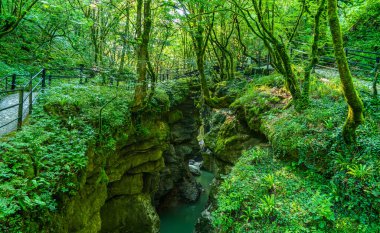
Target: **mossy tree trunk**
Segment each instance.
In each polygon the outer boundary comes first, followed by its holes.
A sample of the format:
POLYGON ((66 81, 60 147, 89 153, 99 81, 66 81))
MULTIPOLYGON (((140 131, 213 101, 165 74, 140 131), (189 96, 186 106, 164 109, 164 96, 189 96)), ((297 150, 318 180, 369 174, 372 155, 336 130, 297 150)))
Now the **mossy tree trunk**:
POLYGON ((302 103, 304 107, 308 107, 309 105, 310 82, 310 78, 312 69, 318 64, 318 47, 320 35, 320 24, 322 13, 324 12, 325 8, 326 0, 321 0, 318 10, 314 17, 314 29, 313 42, 311 50, 310 60, 304 70, 305 74, 304 78, 304 82, 302 86, 302 103))
POLYGON ((210 14, 210 12, 207 12, 206 11, 205 3, 201 1, 195 2, 190 2, 190 1, 185 4, 185 2, 179 1, 182 7, 186 17, 186 22, 188 26, 196 56, 197 68, 199 72, 200 82, 202 90, 202 94, 203 98, 207 100, 210 99, 210 94, 206 78, 205 71, 205 55, 212 28, 214 23, 215 12, 211 12, 212 13, 211 20, 207 20, 206 16, 210 14))
POLYGON ((343 128, 343 136, 344 140, 347 144, 351 144, 355 141, 356 137, 355 133, 358 126, 364 121, 363 114, 363 104, 360 97, 356 91, 352 80, 352 76, 349 68, 346 56, 343 45, 342 35, 337 10, 337 0, 328 0, 328 14, 330 29, 332 36, 333 43, 336 61, 338 66, 342 88, 349 108, 347 118, 343 128))
POLYGON ((233 51, 231 51, 230 45, 230 41, 235 30, 235 26, 237 22, 237 15, 232 15, 224 14, 220 16, 218 27, 217 29, 213 28, 210 36, 210 40, 213 47, 215 55, 218 59, 219 66, 220 70, 220 76, 221 80, 228 79, 234 79, 235 64, 233 51), (227 22, 228 18, 232 21, 227 22))
POLYGON ((198 16, 197 19, 198 20, 196 32, 194 36, 193 37, 196 53, 197 61, 197 66, 199 73, 202 91, 203 95, 205 99, 209 99, 210 97, 209 89, 207 83, 205 72, 205 66, 204 62, 205 54, 209 37, 209 35, 205 36, 204 37, 205 30, 203 24, 203 20, 204 8, 203 3, 200 8, 200 11, 198 16))
POLYGON ((130 36, 130 21, 129 23, 130 17, 130 5, 126 6, 125 14, 126 16, 126 21, 124 29, 124 33, 121 35, 122 43, 122 50, 120 58, 119 72, 120 74, 124 71, 125 59, 126 54, 129 47, 128 45, 128 41, 130 36))
POLYGON ((152 23, 151 16, 151 0, 137 0, 137 11, 136 32, 138 44, 137 52, 137 65, 136 69, 138 78, 137 79, 137 83, 135 88, 134 105, 134 109, 135 111, 142 108, 144 104, 144 101, 147 96, 147 82, 146 78, 147 74, 147 65, 149 60, 148 53, 148 48, 150 37, 150 32, 152 23), (142 9, 144 15, 143 24, 142 21, 142 9))

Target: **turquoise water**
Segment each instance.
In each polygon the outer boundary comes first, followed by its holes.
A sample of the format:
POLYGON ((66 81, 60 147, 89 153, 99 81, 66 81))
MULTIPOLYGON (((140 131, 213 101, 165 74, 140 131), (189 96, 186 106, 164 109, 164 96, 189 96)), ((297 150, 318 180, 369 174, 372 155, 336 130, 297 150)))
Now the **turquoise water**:
POLYGON ((194 227, 198 218, 200 217, 201 213, 205 208, 207 203, 210 190, 210 186, 211 182, 214 177, 212 173, 201 171, 201 176, 195 178, 202 186, 205 190, 201 195, 200 199, 196 203, 192 204, 179 204, 179 205, 166 210, 160 214, 160 221, 161 219, 160 228, 160 233, 193 233, 194 227))

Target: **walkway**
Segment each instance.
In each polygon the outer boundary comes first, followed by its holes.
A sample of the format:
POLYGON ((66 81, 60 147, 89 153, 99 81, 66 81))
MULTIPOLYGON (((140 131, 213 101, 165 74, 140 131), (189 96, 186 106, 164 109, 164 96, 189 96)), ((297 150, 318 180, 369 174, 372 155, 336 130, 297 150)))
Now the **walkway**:
MULTIPOLYGON (((320 67, 315 69, 316 74, 324 78, 329 79, 335 78, 339 78, 339 74, 338 70, 331 68, 333 69, 321 68, 320 67)), ((372 94, 372 89, 373 83, 372 81, 368 81, 357 78, 353 74, 354 82, 355 82, 359 83, 367 88, 372 94)), ((377 87, 378 93, 380 93, 380 84, 378 84, 377 87)))
MULTIPOLYGON (((1 112, 0 113, 0 126, 3 125, 7 125, 1 128, 0 129, 0 136, 2 136, 13 131, 17 129, 18 115, 18 111, 19 105, 18 107, 19 99, 19 93, 14 93, 16 94, 12 94, 5 97, 0 100, 0 109, 6 108, 6 107, 15 105, 17 105, 1 112)), ((23 110, 23 120, 25 119, 28 114, 29 110, 29 103, 28 101, 24 101, 23 110)), ((37 94, 38 93, 33 93, 33 99, 35 99, 37 94)), ((24 99, 25 97, 28 93, 25 93, 24 95, 24 99)))

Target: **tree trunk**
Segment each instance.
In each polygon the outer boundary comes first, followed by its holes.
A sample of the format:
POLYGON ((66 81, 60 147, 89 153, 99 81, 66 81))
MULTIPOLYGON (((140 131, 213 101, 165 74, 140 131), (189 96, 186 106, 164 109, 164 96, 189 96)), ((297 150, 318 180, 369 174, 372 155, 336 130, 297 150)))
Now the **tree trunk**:
POLYGON ((328 0, 328 13, 330 29, 332 36, 333 43, 336 61, 338 66, 342 88, 343 88, 344 95, 348 104, 348 115, 345 123, 343 129, 343 135, 344 141, 348 144, 355 142, 356 137, 355 132, 357 127, 364 121, 363 114, 363 104, 358 94, 355 89, 352 79, 344 49, 342 35, 337 10, 337 0, 328 0))
POLYGON ((203 20, 203 18, 202 14, 204 13, 204 9, 203 4, 200 10, 200 14, 198 17, 199 22, 197 24, 197 31, 194 39, 195 39, 196 50, 197 62, 197 66, 199 73, 202 91, 205 99, 209 99, 210 97, 209 91, 206 78, 204 64, 204 59, 205 49, 207 46, 207 40, 205 40, 204 35, 205 30, 202 24, 203 20))
POLYGON ((325 0, 322 0, 320 4, 317 12, 314 18, 314 31, 313 42, 311 51, 311 55, 309 63, 305 68, 305 72, 304 81, 302 88, 302 104, 304 107, 308 107, 309 103, 310 81, 311 72, 312 70, 318 62, 318 46, 320 35, 320 19, 323 12, 325 8, 325 0))
POLYGON ((138 78, 137 83, 135 88, 134 109, 139 109, 144 106, 144 101, 147 95, 147 82, 146 78, 147 72, 148 52, 148 48, 150 36, 151 24, 152 24, 151 17, 151 0, 145 0, 144 3, 144 12, 143 33, 141 29, 141 24, 142 2, 143 0, 137 0, 137 35, 142 37, 138 37, 139 43, 137 50, 137 74, 138 78))
POLYGON ((122 37, 123 43, 122 47, 122 51, 120 60, 119 73, 122 73, 124 69, 125 61, 126 52, 128 47, 129 28, 130 11, 129 7, 129 5, 126 9, 126 23, 124 31, 124 35, 122 37))
POLYGON ((297 80, 291 61, 290 57, 283 44, 277 41, 276 42, 275 49, 278 53, 283 67, 283 71, 282 75, 284 75, 285 79, 286 86, 292 96, 294 106, 297 111, 301 110, 300 107, 301 93, 297 80))
POLYGON ((205 99, 210 99, 210 96, 209 91, 205 74, 204 63, 204 55, 202 52, 198 51, 197 52, 197 66, 199 73, 201 85, 203 95, 205 99))

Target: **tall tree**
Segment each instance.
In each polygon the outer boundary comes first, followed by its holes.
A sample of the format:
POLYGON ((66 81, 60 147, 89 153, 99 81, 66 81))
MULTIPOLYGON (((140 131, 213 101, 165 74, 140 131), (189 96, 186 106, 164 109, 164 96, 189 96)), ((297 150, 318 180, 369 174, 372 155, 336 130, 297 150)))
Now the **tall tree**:
POLYGON ((321 19, 322 15, 326 8, 326 0, 321 0, 317 11, 314 17, 313 41, 311 48, 311 52, 309 61, 304 70, 305 74, 304 75, 304 82, 302 86, 302 103, 303 107, 307 107, 309 104, 310 81, 311 72, 314 67, 318 64, 318 49, 320 38, 320 29, 321 19))
POLYGON ((214 19, 215 13, 212 8, 208 13, 207 8, 207 2, 198 0, 196 1, 180 1, 181 6, 184 13, 186 17, 186 23, 189 29, 189 32, 191 36, 196 56, 196 60, 197 66, 199 73, 203 96, 206 100, 210 99, 210 95, 205 73, 205 55, 207 47, 210 37, 212 28, 214 23, 214 19), (211 15, 211 17, 208 16, 211 15))
POLYGON ((126 8, 125 12, 126 18, 125 22, 124 31, 121 35, 122 43, 122 51, 120 56, 119 73, 121 73, 124 71, 125 61, 125 57, 127 53, 128 47, 128 42, 130 39, 130 6, 128 2, 126 8))
POLYGON ((210 38, 214 53, 218 62, 220 70, 220 76, 222 80, 226 78, 231 79, 234 77, 235 67, 235 62, 234 55, 230 48, 231 46, 231 39, 235 30, 235 26, 237 22, 236 15, 231 15, 229 11, 218 12, 216 22, 212 30, 212 33, 210 38))
POLYGON ((147 74, 147 67, 149 60, 148 48, 150 39, 150 33, 152 25, 151 12, 151 0, 137 0, 137 6, 136 29, 136 37, 138 45, 136 50, 137 58, 137 65, 136 69, 137 75, 137 84, 135 88, 134 105, 134 110, 138 110, 144 106, 144 101, 147 96, 147 87, 148 87, 146 78, 147 74))
POLYGON ((276 18, 278 14, 275 9, 284 9, 280 14, 286 14, 285 10, 286 6, 277 5, 277 8, 275 6, 276 2, 270 1, 252 0, 249 6, 245 1, 244 4, 236 0, 232 0, 232 2, 237 8, 239 14, 247 24, 252 33, 263 41, 271 56, 271 64, 278 72, 284 76, 287 88, 291 93, 295 107, 299 110, 301 99, 301 92, 293 65, 290 56, 288 46, 294 38, 299 24, 305 8, 305 1, 301 1, 300 9, 298 13, 297 21, 291 30, 285 30, 275 25, 276 21, 280 21, 276 18))
POLYGON ((328 0, 328 15, 330 28, 334 49, 335 56, 338 67, 342 87, 344 95, 348 104, 348 115, 345 123, 343 127, 343 137, 345 142, 349 144, 355 142, 356 135, 355 132, 358 126, 364 121, 363 114, 363 104, 360 97, 356 91, 352 80, 352 76, 349 68, 346 56, 344 49, 341 29, 338 15, 337 10, 337 0, 328 0))

